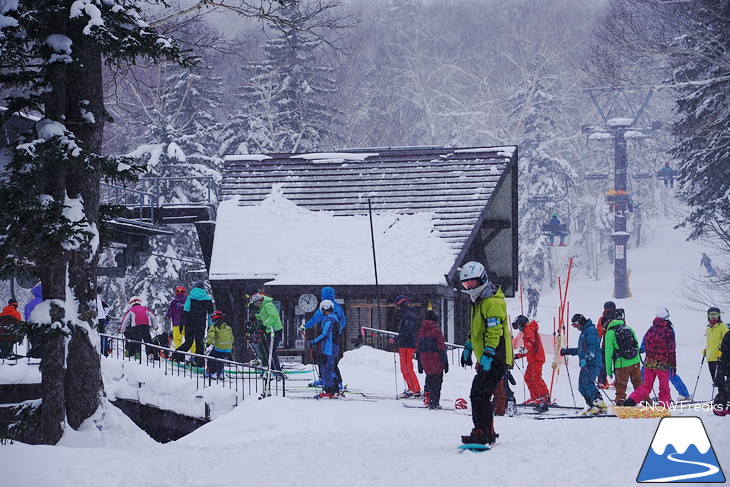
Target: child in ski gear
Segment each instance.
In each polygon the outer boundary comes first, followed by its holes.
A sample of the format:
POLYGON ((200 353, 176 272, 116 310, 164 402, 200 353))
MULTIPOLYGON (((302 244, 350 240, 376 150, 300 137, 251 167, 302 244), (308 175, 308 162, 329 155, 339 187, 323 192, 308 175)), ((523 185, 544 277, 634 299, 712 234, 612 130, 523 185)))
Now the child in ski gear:
MULTIPOLYGON (((212 323, 211 315, 214 310, 213 308, 212 299, 205 290, 203 282, 196 282, 190 292, 183 307, 183 315, 181 321, 185 335, 185 340, 176 350, 176 354, 172 355, 179 361, 183 355, 179 352, 185 352, 190 351, 193 344, 195 344, 195 349, 198 354, 202 353, 204 349, 204 341, 206 330, 212 323)), ((195 360, 196 366, 200 368, 204 367, 204 358, 195 356, 195 360)))
MULTIPOLYGON (((335 358, 334 369, 339 390, 343 390, 343 383, 341 373, 338 365, 343 353, 345 349, 345 329, 347 321, 343 308, 335 299, 335 291, 333 287, 326 286, 321 289, 320 297, 322 301, 327 300, 331 301, 334 305, 334 313, 338 320, 341 328, 337 334, 339 353, 335 358)), ((303 331, 310 329, 323 321, 324 315, 319 307, 312 317, 303 325, 299 328, 303 331)), ((323 374, 320 369, 320 376, 323 374)))
MULTIPOLYGON (((605 349, 604 336, 609 324, 616 309, 616 304, 612 301, 608 301, 604 303, 603 311, 596 324, 596 330, 600 340, 601 350, 601 357, 605 356, 605 349)), ((607 377, 605 364, 602 359, 603 364, 599 372, 599 375, 597 380, 599 388, 606 389, 609 387, 607 377)))
POLYGON ((518 359, 526 357, 528 364, 524 373, 524 379, 530 393, 530 400, 526 402, 536 405, 537 409, 541 411, 547 411, 550 401, 550 397, 548 389, 542 377, 542 371, 545 360, 545 356, 543 347, 539 332, 539 327, 536 321, 530 321, 525 315, 519 315, 512 324, 513 328, 518 330, 523 333, 523 341, 524 345, 521 349, 517 351, 514 357, 518 359))
MULTIPOLYGON (((139 342, 152 343, 151 329, 157 329, 157 323, 156 318, 151 310, 142 305, 139 297, 133 296, 129 302, 131 306, 123 316, 120 327, 120 332, 129 340, 133 340, 139 342)), ((127 348, 128 356, 137 358, 141 352, 141 344, 137 343, 127 342, 127 348)), ((152 359, 155 354, 150 353, 152 359)))
POLYGON ((269 345, 272 352, 270 359, 271 367, 275 374, 281 375, 281 368, 277 352, 277 346, 281 339, 283 332, 283 326, 277 309, 273 302, 273 298, 266 296, 261 293, 257 293, 252 296, 251 300, 255 306, 259 308, 259 312, 254 317, 261 322, 265 330, 265 336, 268 335, 269 345), (273 341, 273 347, 270 346, 273 341))
MULTIPOLYGON (((165 319, 170 321, 172 332, 173 347, 178 349, 183 342, 185 331, 182 324, 182 318, 184 311, 184 306, 188 298, 187 291, 183 285, 176 287, 173 299, 169 305, 168 309, 165 316, 165 319)), ((196 352, 195 345, 194 342, 190 349, 191 354, 196 352)))
POLYGON ((730 415, 730 380, 728 380, 730 377, 730 333, 726 333, 723 338, 720 347, 721 356, 718 362, 718 374, 722 374, 725 379, 724 384, 718 388, 718 393, 713 400, 713 413, 719 416, 725 416, 730 415))
POLYGON ((625 404, 628 381, 631 380, 634 391, 642 385, 639 349, 638 342, 633 329, 626 325, 623 309, 616 309, 614 315, 614 319, 609 323, 608 328, 604 337, 606 369, 609 379, 616 373, 616 404, 620 406, 625 404))
POLYGON ((395 298, 393 303, 395 307, 401 314, 401 319, 399 323, 398 330, 397 342, 401 371, 407 388, 404 392, 404 396, 415 396, 417 397, 421 395, 420 383, 413 367, 413 361, 416 345, 416 334, 419 328, 418 322, 415 309, 409 306, 409 298, 404 295, 400 295, 395 298))
POLYGON ((339 389, 334 369, 335 358, 339 352, 339 347, 337 344, 337 336, 339 333, 340 325, 336 314, 334 314, 334 303, 329 300, 322 300, 319 307, 324 317, 322 321, 322 331, 320 335, 310 342, 310 346, 322 342, 323 363, 321 368, 322 374, 323 387, 324 391, 320 395, 320 397, 334 397, 339 393, 339 389))
POLYGON ((579 377, 579 392, 583 397, 588 407, 584 412, 588 414, 596 414, 605 413, 607 408, 596 385, 596 379, 603 366, 603 362, 598 334, 595 326, 590 319, 585 318, 583 314, 576 314, 571 318, 571 323, 580 333, 577 348, 565 348, 560 351, 561 356, 568 355, 577 355, 579 359, 580 372, 579 377))
POLYGON ((424 390, 425 401, 430 409, 441 409, 440 402, 441 389, 443 380, 443 374, 448 373, 449 367, 444 337, 437 325, 440 316, 433 310, 428 310, 416 335, 416 357, 418 364, 418 372, 426 374, 424 390))
POLYGON ((462 436, 462 443, 494 444, 498 436, 495 431, 493 422, 494 410, 492 396, 497 386, 513 362, 512 344, 506 310, 506 304, 502 290, 488 280, 486 268, 480 263, 472 261, 465 264, 460 271, 460 279, 464 292, 469 295, 471 301, 469 334, 460 361, 462 366, 469 366, 473 364, 471 357, 473 352, 477 358, 476 371, 471 388, 470 397, 472 408, 472 419, 474 427, 469 435, 462 436))
POLYGON ((720 346, 724 337, 728 330, 728 326, 721 320, 721 313, 719 308, 715 307, 710 307, 707 312, 707 316, 708 324, 705 332, 706 338, 706 347, 702 353, 707 359, 709 370, 714 386, 720 387, 724 381, 721 376, 717 374, 718 368, 718 363, 720 356, 720 346))
POLYGON ((12 328, 21 321, 21 316, 17 309, 19 304, 16 299, 12 298, 8 300, 8 305, 4 307, 0 313, 0 358, 6 358, 13 355, 13 345, 23 337, 18 337, 17 332, 12 328))
MULTIPOLYGON (((208 330, 207 345, 214 346, 209 355, 212 357, 227 360, 232 360, 232 353, 234 338, 232 329, 225 321, 222 311, 215 311, 212 315, 213 325, 208 330)), ((223 373, 224 363, 217 360, 212 360, 208 362, 209 370, 205 376, 221 380, 225 377, 223 373)))
POLYGON ((528 308, 528 312, 527 316, 535 317, 537 311, 540 293, 535 289, 531 287, 527 289, 528 308))
POLYGON ((660 307, 657 311, 656 316, 651 326, 645 335, 643 341, 645 346, 646 356, 644 363, 644 371, 643 382, 625 401, 625 406, 633 406, 649 397, 656 377, 659 381, 659 404, 665 407, 669 407, 671 400, 669 385, 670 370, 676 368, 676 346, 674 334, 672 329, 668 309, 660 307))

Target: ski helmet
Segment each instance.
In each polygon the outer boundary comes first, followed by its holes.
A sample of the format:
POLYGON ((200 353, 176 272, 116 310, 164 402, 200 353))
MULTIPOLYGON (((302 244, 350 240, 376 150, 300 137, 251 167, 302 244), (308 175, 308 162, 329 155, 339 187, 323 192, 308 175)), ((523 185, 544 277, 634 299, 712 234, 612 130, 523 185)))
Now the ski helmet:
POLYGON ((558 217, 558 213, 557 212, 553 212, 552 214, 552 218, 553 217, 557 218, 558 217))
POLYGON ((659 307, 656 313, 656 317, 661 319, 664 320, 668 319, 670 316, 668 309, 663 307, 659 307))
POLYGON ((138 296, 134 296, 130 298, 129 303, 130 305, 134 305, 137 304, 141 305, 141 298, 138 297, 138 296))
POLYGON ((604 303, 604 310, 615 310, 616 308, 616 306, 614 302, 612 301, 608 301, 604 303))
POLYGON ((251 302, 253 303, 257 303, 263 301, 264 297, 265 296, 261 293, 255 293, 251 298, 251 302))
POLYGON ((463 410, 467 409, 467 401, 463 398, 459 398, 455 400, 454 404, 454 408, 458 410, 463 410))
POLYGON ((513 322, 512 325, 513 329, 521 329, 530 321, 527 317, 523 315, 519 315, 513 322))
POLYGON ((408 296, 403 295, 399 295, 394 299, 393 303, 395 307, 406 306, 409 304, 409 300, 408 296))
POLYGON ((217 310, 212 313, 212 318, 213 320, 222 319, 224 318, 224 315, 222 311, 218 310, 217 310))
POLYGON ((18 303, 17 299, 13 298, 12 298, 8 300, 8 305, 13 306, 16 308, 18 307, 18 303))
POLYGON ((432 310, 428 310, 425 314, 425 320, 429 320, 438 323, 440 320, 439 314, 436 311, 432 310))
POLYGON ((471 261, 462 266, 459 272, 459 277, 461 282, 473 280, 475 279, 479 281, 479 285, 484 284, 487 280, 487 273, 485 268, 480 262, 471 261))
POLYGON ((185 287, 183 286, 179 286, 175 288, 175 294, 187 294, 187 291, 185 287))
POLYGON ((322 312, 335 310, 334 309, 334 303, 330 300, 322 300, 320 304, 319 308, 322 312))
POLYGON ((717 307, 711 307, 707 310, 707 314, 708 320, 711 324, 715 324, 720 322, 721 320, 721 312, 719 308, 717 307))

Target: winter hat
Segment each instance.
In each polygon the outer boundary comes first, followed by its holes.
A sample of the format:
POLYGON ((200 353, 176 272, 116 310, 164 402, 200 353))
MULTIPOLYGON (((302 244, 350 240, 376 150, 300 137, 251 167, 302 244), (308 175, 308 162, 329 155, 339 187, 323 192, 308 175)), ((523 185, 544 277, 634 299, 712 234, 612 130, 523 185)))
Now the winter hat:
POLYGON ((571 323, 574 324, 580 325, 581 327, 587 323, 587 319, 581 314, 578 313, 572 316, 571 323))
POLYGON ((403 295, 399 295, 394 299, 393 303, 395 307, 403 306, 403 305, 407 306, 409 302, 409 298, 407 296, 403 295))
POLYGON ((662 307, 659 307, 656 312, 656 317, 665 320, 669 318, 670 316, 669 312, 666 308, 662 307))
POLYGON ((212 317, 213 320, 222 319, 224 318, 224 315, 222 311, 218 310, 217 310, 213 312, 212 317))
POLYGON ((8 305, 13 306, 17 308, 18 306, 18 302, 16 299, 12 298, 8 300, 8 305))
POLYGON ((425 314, 425 319, 428 320, 438 323, 439 321, 439 314, 433 310, 427 310, 425 314))

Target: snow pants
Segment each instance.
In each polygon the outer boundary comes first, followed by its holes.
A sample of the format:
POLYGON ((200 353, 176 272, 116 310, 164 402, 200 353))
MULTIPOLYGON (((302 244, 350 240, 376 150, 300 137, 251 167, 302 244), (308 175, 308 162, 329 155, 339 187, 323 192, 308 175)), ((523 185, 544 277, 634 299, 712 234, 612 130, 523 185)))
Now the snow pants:
POLYGON ((425 381, 424 392, 429 393, 429 407, 433 408, 440 405, 440 398, 443 379, 443 372, 438 374, 427 374, 425 381))
POLYGON ((208 372, 212 374, 216 374, 224 372, 224 366, 223 362, 213 359, 218 358, 226 360, 232 360, 232 355, 230 352, 226 352, 213 349, 210 353, 211 359, 208 360, 208 372))
POLYGON ((587 405, 592 406, 595 399, 600 398, 600 392, 596 385, 596 381, 599 374, 602 369, 605 371, 602 365, 589 364, 581 368, 579 375, 579 382, 578 384, 579 392, 583 397, 587 405))
MULTIPOLYGON (((173 348, 177 349, 184 342, 185 336, 181 330, 179 326, 173 326, 172 329, 173 348)), ((189 350, 191 354, 196 352, 196 347, 194 343, 189 350)))
MULTIPOLYGON (((181 346, 176 349, 176 352, 180 351, 185 352, 189 351, 192 353, 191 347, 195 344, 195 350, 202 352, 205 350, 204 343, 204 338, 206 330, 205 323, 186 326, 185 329, 185 340, 181 346)), ((205 367, 205 359, 201 357, 195 357, 196 367, 205 367)), ((181 360, 181 354, 178 353, 173 355, 177 360, 181 360)))
POLYGON ((415 352, 414 348, 399 348, 400 368, 408 390, 413 393, 419 393, 421 390, 419 381, 413 366, 413 360, 415 352))
POLYGON ((641 401, 650 397, 655 379, 659 378, 659 405, 669 408, 671 400, 669 385, 669 370, 658 370, 645 367, 643 383, 640 387, 636 388, 629 397, 637 404, 641 401))
POLYGON ((487 371, 482 371, 481 367, 477 365, 477 373, 473 380, 470 394, 470 398, 472 409, 472 419, 474 428, 482 430, 485 434, 489 436, 494 434, 493 420, 494 414, 494 405, 492 397, 496 388, 504 377, 506 370, 506 365, 503 363, 495 363, 493 360, 492 367, 487 371))
POLYGON ((719 361, 708 361, 708 365, 709 369, 713 382, 714 386, 719 388, 723 386, 725 382, 725 375, 723 367, 721 367, 719 361))
POLYGON ((524 378, 528 389, 530 393, 530 399, 536 399, 542 396, 549 396, 549 391, 542 377, 542 370, 544 362, 538 361, 529 361, 525 371, 524 378))
POLYGON ((634 390, 638 389, 642 384, 641 369, 640 363, 638 363, 633 365, 625 367, 617 368, 614 371, 616 378, 615 386, 616 392, 615 401, 626 400, 626 389, 630 379, 634 390))
POLYGON ((321 370, 323 386, 324 391, 331 394, 334 394, 338 392, 338 385, 336 376, 334 371, 335 355, 324 355, 323 358, 321 370))
MULTIPOLYGON (((149 325, 137 325, 128 329, 124 332, 124 336, 129 340, 131 340, 148 343, 152 343, 152 338, 150 332, 151 329, 149 325)), ((141 344, 137 343, 127 342, 127 352, 129 357, 135 357, 137 353, 141 353, 141 344)))

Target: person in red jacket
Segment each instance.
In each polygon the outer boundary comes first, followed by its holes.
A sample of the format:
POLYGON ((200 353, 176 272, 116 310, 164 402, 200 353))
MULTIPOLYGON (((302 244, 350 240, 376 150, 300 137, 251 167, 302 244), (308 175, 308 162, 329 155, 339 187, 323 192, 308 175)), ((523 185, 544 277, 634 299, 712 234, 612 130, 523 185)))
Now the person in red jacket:
POLYGON ((425 318, 416 334, 416 355, 419 373, 426 373, 424 403, 431 409, 441 409, 440 402, 441 389, 443 380, 443 374, 448 373, 449 367, 446 351, 444 337, 437 325, 439 321, 439 316, 434 310, 430 310, 425 313, 425 318))
POLYGON ((13 344, 18 341, 17 333, 11 327, 21 321, 21 316, 18 310, 18 302, 14 299, 10 299, 7 306, 5 306, 0 314, 0 358, 7 358, 13 355, 13 344))
POLYGON ((525 315, 519 315, 512 324, 513 328, 518 330, 523 333, 524 346, 516 353, 515 358, 520 359, 518 358, 527 357, 528 364, 524 374, 524 378, 530 393, 530 400, 526 401, 527 404, 535 404, 537 410, 542 412, 547 411, 550 401, 549 391, 542 377, 542 370, 545 359, 544 350, 540 336, 538 323, 534 320, 530 321, 525 315))

